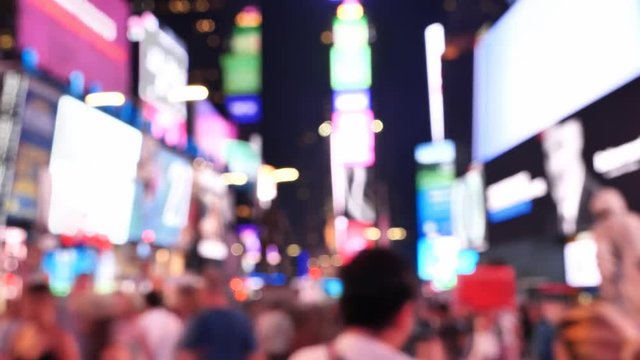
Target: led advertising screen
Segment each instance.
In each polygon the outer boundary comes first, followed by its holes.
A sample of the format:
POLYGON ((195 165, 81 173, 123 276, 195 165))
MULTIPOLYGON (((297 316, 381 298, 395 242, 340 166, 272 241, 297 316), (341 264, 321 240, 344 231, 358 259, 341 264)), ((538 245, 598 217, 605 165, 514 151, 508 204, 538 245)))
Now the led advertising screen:
POLYGON ((38 219, 39 201, 45 200, 40 196, 41 186, 40 181, 49 164, 58 99, 62 94, 56 89, 34 79, 30 79, 23 116, 12 190, 6 209, 10 218, 32 221, 38 219))
POLYGON ((560 3, 554 0, 519 0, 509 10, 479 41, 475 51, 474 78, 473 145, 473 159, 485 163, 632 80, 640 75, 640 10, 640 3, 635 0, 617 0, 615 4, 596 0, 564 0, 560 3))
POLYGON ((51 180, 51 193, 48 223, 49 230, 55 234, 75 234, 80 232, 97 234, 107 236, 112 243, 121 244, 127 241, 129 234, 137 168, 142 144, 142 134, 137 130, 124 123, 69 96, 64 96, 59 100, 49 169, 51 180))
POLYGON ((79 71, 84 75, 86 84, 99 83, 103 90, 129 93, 130 76, 129 65, 129 47, 126 35, 126 27, 129 5, 126 0, 17 0, 17 42, 20 49, 35 52, 39 67, 61 81, 66 81, 71 73, 79 71))
POLYGON ((203 154, 211 159, 217 164, 223 165, 226 164, 225 151, 229 141, 238 137, 238 131, 237 126, 225 120, 212 104, 207 101, 200 101, 195 104, 194 131, 194 139, 198 148, 203 154))
POLYGON ((640 95, 640 80, 635 80, 618 90, 551 127, 485 165, 487 184, 486 192, 490 240, 494 242, 514 239, 534 235, 544 236, 548 238, 569 237, 583 231, 589 230, 593 223, 593 217, 589 210, 589 203, 593 195, 603 186, 611 186, 621 192, 632 209, 640 210, 640 194, 636 188, 640 178, 640 126, 635 117, 640 111, 637 99, 640 95))
POLYGON ((193 173, 191 165, 187 159, 164 147, 159 142, 145 136, 139 163, 130 236, 132 240, 139 240, 144 239, 158 246, 171 246, 178 241, 182 230, 187 225, 193 178, 193 173))

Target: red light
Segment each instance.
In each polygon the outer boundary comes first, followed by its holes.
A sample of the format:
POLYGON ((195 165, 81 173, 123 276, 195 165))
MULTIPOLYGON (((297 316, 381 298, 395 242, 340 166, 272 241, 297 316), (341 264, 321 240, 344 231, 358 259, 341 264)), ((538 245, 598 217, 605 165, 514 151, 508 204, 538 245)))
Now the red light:
POLYGON ((233 278, 230 282, 230 287, 233 291, 238 292, 243 290, 244 288, 244 283, 242 279, 238 278, 233 278))
POLYGON ((243 291, 238 291, 234 292, 234 298, 239 302, 243 302, 247 300, 248 299, 248 295, 247 292, 243 291))
POLYGON ((320 268, 316 267, 313 267, 309 269, 309 276, 313 279, 318 279, 322 277, 322 271, 320 268))

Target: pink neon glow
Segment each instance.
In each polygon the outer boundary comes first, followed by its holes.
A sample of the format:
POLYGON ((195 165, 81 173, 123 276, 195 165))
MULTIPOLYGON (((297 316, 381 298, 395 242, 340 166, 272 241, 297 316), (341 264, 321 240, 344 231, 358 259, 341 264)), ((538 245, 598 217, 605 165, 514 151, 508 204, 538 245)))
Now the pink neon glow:
POLYGON ((368 167, 374 164, 375 160, 375 135, 371 128, 373 120, 373 112, 368 110, 357 112, 335 112, 332 117, 333 131, 331 137, 332 154, 336 157, 337 162, 346 166, 353 167, 368 167))
POLYGON ((197 146, 205 155, 211 157, 216 164, 225 164, 225 148, 229 139, 238 139, 238 130, 236 125, 228 121, 217 111, 213 105, 206 101, 201 101, 195 104, 194 138, 197 146))

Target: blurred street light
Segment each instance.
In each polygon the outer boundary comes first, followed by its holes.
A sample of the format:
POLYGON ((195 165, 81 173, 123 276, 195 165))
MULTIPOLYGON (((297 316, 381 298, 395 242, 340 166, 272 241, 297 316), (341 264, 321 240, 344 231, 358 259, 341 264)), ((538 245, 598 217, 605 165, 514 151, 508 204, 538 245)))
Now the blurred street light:
POLYGON ((85 98, 85 103, 90 106, 94 107, 111 106, 122 106, 126 101, 125 95, 119 92, 98 92, 89 94, 85 98))
POLYGON ((189 85, 182 88, 175 89, 169 93, 168 98, 169 101, 175 103, 193 101, 198 101, 207 99, 209 95, 209 90, 205 86, 199 85, 189 85))

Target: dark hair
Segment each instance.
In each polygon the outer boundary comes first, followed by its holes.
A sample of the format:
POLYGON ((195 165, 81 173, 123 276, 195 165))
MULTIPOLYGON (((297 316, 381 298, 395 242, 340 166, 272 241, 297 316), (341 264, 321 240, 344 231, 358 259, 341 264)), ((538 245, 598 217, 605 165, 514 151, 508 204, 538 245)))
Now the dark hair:
POLYGON ((36 283, 30 284, 25 291, 26 295, 33 297, 40 298, 44 298, 51 297, 53 296, 51 292, 47 283, 42 282, 38 282, 36 283))
POLYGON ((145 295, 145 301, 147 306, 150 307, 159 307, 163 306, 163 298, 161 294, 157 291, 153 290, 155 291, 151 291, 145 295))
POLYGON ((394 318, 405 304, 415 298, 416 288, 415 278, 401 257, 388 249, 372 249, 362 251, 349 264, 342 268, 340 275, 344 285, 344 293, 340 300, 340 306, 345 326, 361 326, 374 331, 379 331, 390 325, 394 318))

